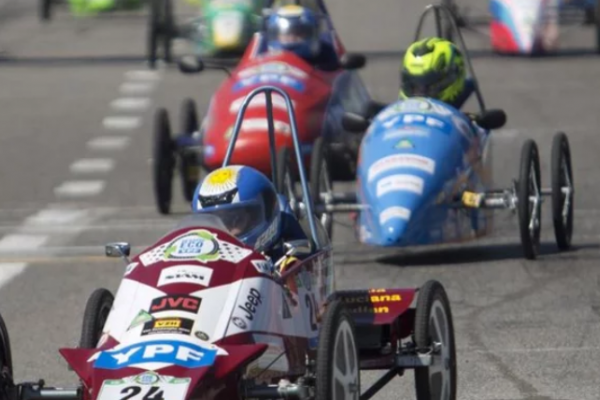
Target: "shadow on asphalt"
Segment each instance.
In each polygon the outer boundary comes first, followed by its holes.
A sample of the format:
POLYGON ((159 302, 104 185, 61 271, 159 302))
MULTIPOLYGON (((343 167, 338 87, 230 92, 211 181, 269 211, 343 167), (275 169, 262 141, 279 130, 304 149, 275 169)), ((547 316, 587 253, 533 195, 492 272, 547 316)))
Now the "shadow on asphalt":
MULTIPOLYGON (((461 264, 513 260, 524 259, 523 253, 520 244, 515 243, 513 244, 491 244, 483 246, 463 246, 455 248, 439 249, 434 249, 417 253, 412 253, 394 254, 381 257, 376 257, 375 261, 384 264, 406 267, 419 266, 445 266, 455 264, 461 264)), ((550 242, 541 244, 538 260, 550 261, 555 255, 560 261, 575 260, 579 260, 583 258, 579 252, 583 250, 596 249, 600 249, 600 244, 594 243, 587 243, 574 245, 570 251, 564 252, 560 252, 553 242, 550 242)))

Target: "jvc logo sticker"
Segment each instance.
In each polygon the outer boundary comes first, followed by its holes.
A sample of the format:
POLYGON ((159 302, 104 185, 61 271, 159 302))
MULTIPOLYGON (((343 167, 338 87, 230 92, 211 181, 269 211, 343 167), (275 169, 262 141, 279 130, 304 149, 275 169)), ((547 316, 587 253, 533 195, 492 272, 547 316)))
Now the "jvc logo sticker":
POLYGON ((257 310, 258 305, 262 304, 262 297, 259 291, 253 288, 252 288, 247 296, 246 301, 243 305, 239 305, 238 307, 243 310, 246 314, 245 316, 248 320, 252 321, 257 310))
POLYGON ((92 358, 97 357, 94 367, 105 369, 119 369, 146 363, 162 363, 173 364, 188 368, 196 368, 213 365, 218 350, 198 346, 193 344, 168 340, 157 340, 148 342, 132 344, 117 350, 109 350, 98 353, 92 358))

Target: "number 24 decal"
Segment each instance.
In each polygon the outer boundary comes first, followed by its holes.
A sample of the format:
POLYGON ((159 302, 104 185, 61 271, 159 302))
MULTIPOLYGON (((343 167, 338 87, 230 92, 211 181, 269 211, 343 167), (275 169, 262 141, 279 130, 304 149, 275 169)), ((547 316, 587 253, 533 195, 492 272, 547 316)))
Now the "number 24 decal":
POLYGON ((313 293, 308 294, 308 292, 305 296, 305 303, 309 310, 310 326, 312 331, 316 331, 318 327, 317 324, 317 320, 316 316, 317 312, 317 307, 315 298, 313 293))
MULTIPOLYGON (((163 392, 160 388, 156 387, 149 387, 146 394, 142 398, 142 400, 164 400, 163 392)), ((126 395, 118 400, 129 400, 136 396, 142 392, 142 388, 138 386, 128 386, 121 390, 121 394, 126 395)))

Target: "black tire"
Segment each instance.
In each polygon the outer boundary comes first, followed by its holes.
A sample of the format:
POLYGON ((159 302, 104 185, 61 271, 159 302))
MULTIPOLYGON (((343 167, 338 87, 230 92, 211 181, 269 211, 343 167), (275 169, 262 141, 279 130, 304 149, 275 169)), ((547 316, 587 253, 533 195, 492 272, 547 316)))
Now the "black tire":
POLYGON ((438 281, 429 280, 419 289, 416 308, 414 330, 414 340, 418 351, 426 353, 426 349, 430 348, 434 342, 441 343, 441 357, 436 354, 432 357, 433 365, 441 362, 446 367, 444 371, 431 373, 431 367, 415 369, 415 387, 417 400, 455 400, 457 388, 457 369, 455 341, 452 315, 449 301, 443 286, 438 281), (447 378, 449 381, 448 390, 442 392, 447 378), (437 327, 445 332, 438 332, 437 327), (442 323, 445 329, 441 329, 442 323), (442 375, 436 377, 437 373, 442 375))
POLYGON ((571 247, 571 243, 573 230, 573 205, 574 201, 573 190, 574 190, 570 148, 566 133, 560 132, 554 136, 551 153, 552 209, 553 222, 556 241, 557 245, 560 250, 567 250, 571 247), (561 192, 565 186, 570 190, 568 194, 561 192), (568 198, 568 204, 566 210, 563 209, 568 198), (567 215, 562 215, 565 210, 567 215))
MULTIPOLYGON (((194 150, 188 150, 182 148, 179 166, 179 172, 183 189, 183 195, 186 201, 192 202, 194 193, 199 180, 200 159, 200 154, 194 150)), ((198 116, 196 110, 196 104, 193 99, 188 98, 182 101, 180 118, 181 124, 181 134, 190 137, 199 130, 198 116)))
POLYGON ((46 22, 51 20, 52 14, 52 0, 39 0, 39 3, 38 3, 40 19, 42 22, 46 22))
MULTIPOLYGON (((451 20, 449 20, 445 11, 442 10, 440 18, 442 32, 441 33, 443 38, 450 41, 454 41, 454 32, 451 20)), ((457 21, 458 19, 458 8, 453 0, 442 0, 441 5, 447 7, 457 21)))
POLYGON ((85 309, 80 340, 79 348, 88 349, 92 349, 96 348, 102 334, 102 331, 107 320, 114 301, 114 298, 111 292, 106 289, 101 288, 95 290, 89 298, 85 309))
POLYGON ((295 164, 292 159, 294 153, 289 147, 283 147, 278 150, 276 157, 277 169, 276 183, 275 181, 274 184, 278 193, 284 195, 289 200, 290 206, 296 217, 299 217, 299 209, 297 200, 298 198, 296 190, 296 184, 297 180, 294 168, 295 164))
MULTIPOLYGON (((333 181, 331 177, 331 172, 332 166, 330 156, 331 152, 328 144, 321 136, 314 142, 311 156, 310 169, 310 193, 316 206, 328 204, 330 202, 321 200, 320 195, 324 194, 328 196, 333 196, 333 181)), ((324 212, 316 214, 325 230, 330 239, 332 237, 333 223, 333 214, 324 212)))
POLYGON ((541 201, 537 202, 537 206, 531 204, 530 196, 538 196, 539 200, 541 195, 541 180, 539 154, 537 145, 533 140, 529 139, 523 144, 521 155, 519 179, 517 186, 518 210, 519 228, 522 246, 525 258, 530 259, 535 259, 539 252, 540 244, 541 222, 541 201), (533 229, 528 229, 534 213, 537 213, 537 224, 535 220, 533 229), (534 178, 529 177, 533 172, 534 178))
POLYGON ((0 399, 9 399, 14 398, 14 374, 12 358, 12 354, 9 335, 5 322, 0 314, 0 390, 0 399))
MULTIPOLYGON (((360 399, 360 370, 357 345, 353 320, 351 316, 338 299, 328 304, 320 328, 316 362, 316 375, 315 400, 339 400, 360 399), (351 396, 337 396, 334 371, 339 360, 345 361, 344 369, 349 375, 350 379, 355 378, 345 389, 344 394, 351 392, 351 396), (339 351, 344 351, 344 356, 339 356, 339 351)), ((338 369, 339 374, 344 371, 338 369)))
POLYGON ((154 130, 154 149, 153 154, 154 158, 153 175, 155 198, 158 210, 162 215, 169 214, 172 197, 172 190, 173 172, 175 165, 174 144, 171 138, 171 130, 167 111, 161 108, 155 113, 154 130))

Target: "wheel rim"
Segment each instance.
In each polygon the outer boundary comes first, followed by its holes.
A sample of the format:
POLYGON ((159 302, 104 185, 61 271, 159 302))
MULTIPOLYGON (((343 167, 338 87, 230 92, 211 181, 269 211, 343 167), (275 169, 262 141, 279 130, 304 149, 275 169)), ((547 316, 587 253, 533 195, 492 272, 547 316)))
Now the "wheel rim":
POLYGON ((342 320, 336 333, 334 344, 334 353, 332 359, 332 394, 331 398, 334 400, 359 399, 359 377, 358 362, 355 351, 356 345, 350 324, 345 319, 342 320))
POLYGON ((559 177, 560 184, 562 208, 561 213, 561 221, 564 229, 566 229, 565 236, 568 242, 570 242, 572 231, 572 204, 573 188, 571 176, 571 171, 569 165, 569 157, 563 141, 563 149, 561 153, 562 155, 560 163, 560 179, 559 177))
MULTIPOLYGON (((321 164, 319 180, 319 189, 318 194, 319 198, 318 202, 327 205, 331 203, 332 184, 329 178, 330 178, 327 162, 323 159, 321 164), (321 195, 325 195, 325 199, 321 200, 321 195)), ((328 229, 329 224, 332 222, 332 218, 330 214, 326 212, 322 212, 320 219, 322 225, 328 229)))
POLYGON ((444 400, 450 400, 452 384, 451 380, 452 376, 451 372, 452 366, 450 343, 450 334, 447 314, 441 300, 435 300, 432 304, 429 323, 430 338, 434 349, 432 356, 432 363, 428 369, 431 399, 444 400))
POLYGON ((528 194, 529 204, 528 209, 529 221, 528 228, 530 237, 534 246, 536 248, 540 232, 540 212, 541 198, 536 167, 536 164, 533 159, 530 164, 529 179, 529 187, 528 194))

